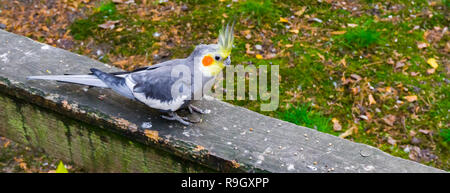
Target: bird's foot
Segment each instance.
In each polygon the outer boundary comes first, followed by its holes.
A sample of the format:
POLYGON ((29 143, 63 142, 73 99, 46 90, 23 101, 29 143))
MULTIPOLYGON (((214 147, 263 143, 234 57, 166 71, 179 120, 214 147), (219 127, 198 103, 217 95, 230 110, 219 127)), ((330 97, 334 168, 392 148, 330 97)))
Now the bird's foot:
POLYGON ((200 114, 206 114, 210 113, 210 110, 203 110, 198 107, 194 106, 191 104, 189 104, 188 107, 189 112, 192 114, 194 111, 200 114))
POLYGON ((179 116, 179 115, 174 112, 169 112, 168 115, 170 116, 161 115, 162 118, 168 120, 174 120, 179 122, 187 126, 191 125, 190 120, 188 118, 179 116))

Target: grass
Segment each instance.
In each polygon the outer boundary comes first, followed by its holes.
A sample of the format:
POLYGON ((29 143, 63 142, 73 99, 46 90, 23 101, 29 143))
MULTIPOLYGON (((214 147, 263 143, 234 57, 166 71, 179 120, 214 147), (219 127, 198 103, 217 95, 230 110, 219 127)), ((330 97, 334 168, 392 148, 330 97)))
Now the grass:
POLYGON ((281 11, 273 4, 271 0, 248 0, 241 2, 236 10, 233 14, 241 14, 246 17, 256 20, 259 25, 264 21, 267 22, 273 22, 277 20, 281 15, 281 11))
MULTIPOLYGON (((154 44, 154 36, 153 38, 154 28, 151 22, 138 19, 134 16, 120 13, 117 11, 115 3, 111 2, 102 2, 98 7, 94 9, 92 14, 88 18, 82 19, 78 19, 70 26, 71 32, 75 40, 85 40, 92 37, 98 44, 103 43, 115 45, 115 46, 111 48, 110 52, 114 54, 119 54, 124 56, 141 55, 148 53, 154 44), (114 30, 110 30, 99 28, 98 26, 108 21, 114 21, 125 22, 126 24, 117 23, 114 30), (132 27, 127 26, 131 24, 132 27), (139 28, 135 26, 140 26, 139 28)), ((102 62, 108 62, 106 56, 102 62)))
POLYGON ((443 141, 448 142, 450 142, 450 129, 442 129, 440 133, 440 135, 443 139, 443 141))
POLYGON ((84 40, 89 37, 94 37, 94 33, 97 29, 99 25, 107 21, 108 20, 116 20, 121 18, 121 15, 117 13, 117 10, 114 3, 112 2, 102 2, 100 6, 95 9, 92 15, 91 15, 86 19, 77 19, 70 27, 71 33, 76 40, 84 40))
POLYGON ((292 107, 285 111, 278 114, 278 116, 280 119, 294 123, 298 125, 304 126, 309 128, 313 128, 319 131, 329 133, 333 133, 332 126, 331 128, 330 122, 330 118, 323 115, 319 112, 315 111, 314 110, 311 105, 311 103, 308 103, 304 104, 300 104, 294 107, 292 107))
POLYGON ((364 48, 368 48, 369 46, 380 45, 382 41, 381 37, 381 33, 373 29, 368 28, 373 22, 373 20, 369 20, 362 25, 351 29, 341 36, 338 37, 339 43, 340 43, 348 48, 355 50, 359 50, 364 48))

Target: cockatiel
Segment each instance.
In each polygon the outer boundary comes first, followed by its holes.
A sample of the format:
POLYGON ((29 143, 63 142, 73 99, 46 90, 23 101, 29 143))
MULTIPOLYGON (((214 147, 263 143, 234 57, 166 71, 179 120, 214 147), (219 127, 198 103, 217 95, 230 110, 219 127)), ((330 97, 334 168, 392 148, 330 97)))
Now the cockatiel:
POLYGON ((229 24, 220 30, 217 44, 200 45, 196 46, 194 50, 187 58, 181 59, 176 59, 164 62, 147 67, 137 69, 130 72, 121 72, 107 73, 94 68, 91 69, 92 74, 84 75, 61 75, 39 76, 31 76, 27 78, 30 80, 55 80, 61 82, 71 83, 111 89, 117 93, 127 98, 141 102, 152 108, 157 109, 167 114, 160 117, 169 120, 175 120, 185 125, 190 125, 191 121, 184 117, 179 116, 176 111, 182 108, 188 108, 190 113, 196 112, 201 113, 206 112, 192 105, 191 102, 198 93, 203 93, 203 87, 194 86, 194 73, 200 74, 203 85, 207 82, 214 80, 224 67, 231 64, 230 56, 233 42, 233 31, 234 23, 230 26, 229 24), (173 71, 180 71, 180 69, 186 69, 183 73, 190 72, 190 81, 181 80, 182 76, 172 76, 173 71), (182 86, 182 90, 186 89, 190 91, 189 95, 180 95, 174 96, 173 89, 177 90, 176 82, 182 86), (184 68, 177 68, 182 65, 184 68))

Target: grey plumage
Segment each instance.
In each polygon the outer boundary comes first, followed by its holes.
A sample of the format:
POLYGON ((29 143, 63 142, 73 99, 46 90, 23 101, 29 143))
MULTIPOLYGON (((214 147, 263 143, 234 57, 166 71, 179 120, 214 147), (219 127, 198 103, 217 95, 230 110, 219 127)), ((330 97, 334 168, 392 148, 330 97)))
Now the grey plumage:
POLYGON ((130 72, 119 72, 107 73, 97 69, 91 69, 92 74, 84 75, 64 75, 42 76, 31 76, 27 78, 30 80, 55 80, 61 82, 72 83, 111 89, 117 93, 130 99, 139 101, 151 107, 164 112, 168 112, 171 117, 162 117, 171 120, 176 120, 184 124, 189 124, 186 119, 179 116, 174 112, 181 108, 188 107, 190 111, 202 112, 203 110, 190 106, 190 102, 195 94, 203 89, 194 87, 194 71, 202 71, 202 80, 203 85, 208 81, 215 78, 215 75, 211 75, 222 69, 224 65, 229 65, 231 62, 229 55, 233 39, 232 35, 233 29, 227 25, 227 29, 221 31, 219 38, 219 44, 199 45, 195 48, 191 55, 183 59, 177 59, 164 62, 144 68, 140 68, 130 72), (181 65, 188 68, 191 81, 186 81, 180 76, 172 76, 173 69, 181 65), (214 57, 217 66, 211 69, 214 73, 208 71, 209 65, 202 64, 202 60, 197 58, 207 56, 214 57), (174 86, 180 84, 180 88, 181 95, 173 96, 172 90, 174 86), (191 92, 190 93, 182 92, 184 88, 191 92))
POLYGON ((77 84, 86 85, 104 88, 108 88, 108 86, 94 75, 46 75, 42 76, 30 76, 26 78, 29 80, 55 80, 60 82, 73 83, 77 84))

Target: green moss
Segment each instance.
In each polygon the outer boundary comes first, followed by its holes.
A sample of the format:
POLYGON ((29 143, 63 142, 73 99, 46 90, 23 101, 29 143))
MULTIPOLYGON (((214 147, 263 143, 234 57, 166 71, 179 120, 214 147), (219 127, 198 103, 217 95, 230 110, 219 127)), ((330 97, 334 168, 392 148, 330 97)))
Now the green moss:
POLYGON ((442 129, 439 134, 443 139, 444 142, 450 142, 450 129, 442 129))
POLYGON ((233 10, 232 13, 235 14, 241 14, 246 17, 249 17, 257 21, 258 24, 261 24, 261 22, 273 22, 278 20, 281 15, 281 10, 274 5, 271 0, 257 1, 259 0, 247 0, 240 3, 239 2, 238 8, 233 10))
POLYGON ((319 112, 313 110, 310 103, 306 103, 308 104, 301 104, 297 106, 289 108, 288 110, 279 113, 279 118, 283 120, 287 121, 303 126, 315 129, 322 132, 330 133, 334 133, 331 126, 330 122, 330 118, 323 115, 319 112))
POLYGON ((354 50, 358 50, 363 48, 367 48, 370 46, 376 45, 380 45, 382 40, 380 36, 382 34, 369 26, 373 26, 373 20, 367 20, 362 26, 358 26, 354 28, 350 28, 346 33, 341 36, 338 36, 337 39, 340 44, 346 47, 354 50))

